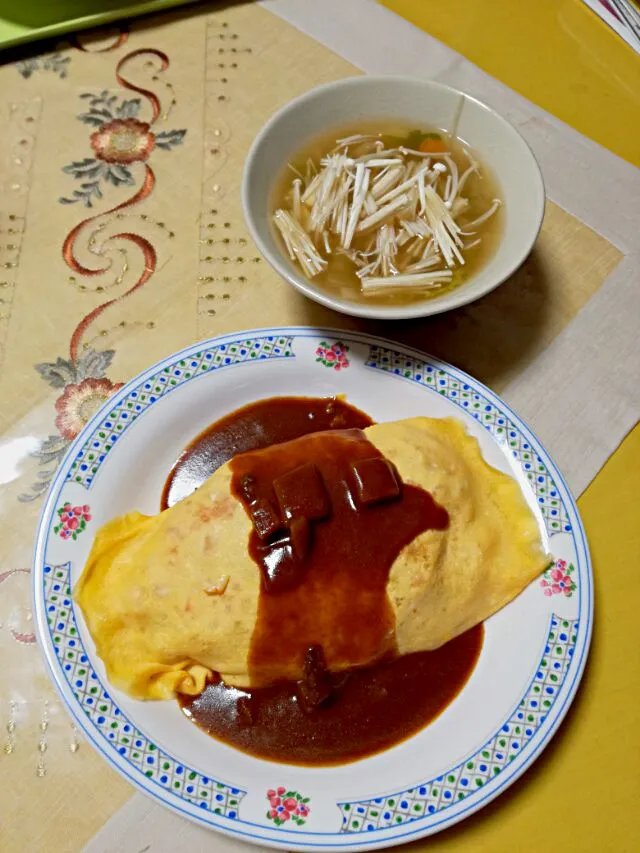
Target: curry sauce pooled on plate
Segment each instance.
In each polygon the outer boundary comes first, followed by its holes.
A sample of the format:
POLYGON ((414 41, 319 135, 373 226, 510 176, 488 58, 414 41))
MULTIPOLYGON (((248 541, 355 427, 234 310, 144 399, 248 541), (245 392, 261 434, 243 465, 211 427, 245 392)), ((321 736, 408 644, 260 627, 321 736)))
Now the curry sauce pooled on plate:
MULTIPOLYGON (((472 671, 482 643, 482 621, 510 600, 549 562, 541 547, 537 524, 515 481, 485 464, 477 443, 457 420, 418 418, 366 427, 367 416, 339 401, 330 402, 330 418, 317 416, 328 401, 262 401, 237 412, 238 420, 253 424, 253 439, 235 435, 240 454, 231 449, 211 455, 211 468, 228 457, 209 477, 204 449, 221 438, 216 424, 198 438, 177 463, 165 488, 165 499, 198 486, 190 460, 200 455, 201 487, 156 517, 132 514, 108 523, 99 533, 75 593, 113 684, 140 698, 168 698, 180 693, 185 712, 218 738, 259 756, 297 763, 335 764, 381 750, 418 731, 456 696, 472 671), (278 437, 268 406, 298 414, 281 419, 289 438, 293 419, 308 434, 308 423, 325 430, 268 447, 264 444, 278 437), (262 449, 245 451, 251 441, 262 449), (185 471, 190 482, 178 482, 185 471)), ((232 435, 233 414, 219 422, 223 434, 232 435)))

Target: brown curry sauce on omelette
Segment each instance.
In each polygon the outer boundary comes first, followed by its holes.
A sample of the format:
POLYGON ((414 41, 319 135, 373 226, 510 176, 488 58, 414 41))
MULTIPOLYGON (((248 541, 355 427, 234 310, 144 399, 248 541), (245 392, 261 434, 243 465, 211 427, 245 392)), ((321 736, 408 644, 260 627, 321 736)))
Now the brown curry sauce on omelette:
POLYGON ((425 489, 401 482, 397 470, 360 431, 372 423, 368 416, 339 399, 276 398, 251 404, 216 422, 192 442, 174 466, 163 491, 162 510, 191 493, 225 462, 231 459, 232 491, 253 522, 247 549, 263 576, 248 663, 263 679, 272 662, 280 672, 288 658, 296 672, 304 659, 304 678, 257 688, 236 688, 212 678, 199 696, 179 696, 184 713, 212 736, 262 758, 300 764, 338 764, 378 752, 418 732, 454 699, 474 669, 482 645, 483 629, 480 623, 434 651, 396 656, 395 619, 386 591, 390 568, 401 550, 424 531, 448 527, 448 514, 425 489), (372 660, 381 649, 387 650, 380 663, 332 674, 326 660, 372 660), (306 435, 308 440, 283 444, 306 435), (249 453, 269 447, 269 453, 249 453))

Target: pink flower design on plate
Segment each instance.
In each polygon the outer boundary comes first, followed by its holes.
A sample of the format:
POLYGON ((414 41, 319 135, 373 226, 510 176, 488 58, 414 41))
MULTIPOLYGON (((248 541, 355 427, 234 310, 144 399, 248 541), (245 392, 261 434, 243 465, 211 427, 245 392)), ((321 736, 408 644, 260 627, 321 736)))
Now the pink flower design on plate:
POLYGON ((556 595, 563 595, 570 598, 577 588, 577 586, 572 577, 575 568, 572 563, 567 564, 567 561, 563 559, 558 559, 555 564, 547 569, 540 581, 540 585, 543 589, 545 596, 550 597, 556 595))
POLYGON ((330 345, 327 341, 321 341, 315 351, 316 361, 327 367, 332 368, 337 371, 347 368, 350 363, 346 354, 349 350, 348 345, 338 341, 330 345))
POLYGON ((266 796, 270 807, 266 813, 267 818, 272 821, 277 827, 290 820, 298 826, 304 825, 310 813, 309 798, 303 797, 298 791, 288 790, 281 786, 276 789, 267 789, 266 796))
POLYGON ((87 523, 91 520, 90 505, 84 505, 72 506, 71 502, 65 502, 65 504, 57 510, 59 522, 54 528, 54 533, 58 534, 64 541, 69 539, 76 540, 79 534, 86 529, 87 523))

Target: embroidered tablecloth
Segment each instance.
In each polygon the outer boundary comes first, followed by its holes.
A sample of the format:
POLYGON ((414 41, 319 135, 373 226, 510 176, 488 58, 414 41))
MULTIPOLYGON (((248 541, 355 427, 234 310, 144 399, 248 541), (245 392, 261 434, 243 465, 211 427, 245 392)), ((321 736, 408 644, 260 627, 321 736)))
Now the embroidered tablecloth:
MULTIPOLYGON (((169 827, 192 846, 202 833, 136 796, 80 739, 44 675, 34 637, 29 598, 31 549, 42 497, 68 445, 100 404, 138 371, 185 345, 221 333, 263 325, 323 324, 380 333, 428 351, 471 372, 515 405, 553 452, 577 493, 583 490, 637 419, 640 403, 637 385, 629 385, 637 359, 638 306, 630 285, 637 273, 638 238, 630 200, 640 187, 636 172, 492 80, 448 49, 366 0, 312 4, 284 0, 265 4, 203 5, 64 41, 46 53, 23 56, 0 67, 0 431, 1 522, 0 599, 1 846, 4 851, 74 851, 128 800, 117 840, 108 826, 90 850, 138 850, 122 840, 145 827, 169 827), (540 158, 549 196, 542 231, 530 258, 508 282, 484 299, 452 313, 420 322, 377 324, 337 315, 296 294, 262 261, 244 226, 239 195, 244 156, 256 132, 276 107, 316 84, 363 72, 408 72, 456 84, 490 101, 519 127, 540 158), (381 49, 392 34, 402 50, 381 49), (73 802, 73 833, 66 831, 73 802)), ((156 846, 170 830, 154 835, 156 846)))

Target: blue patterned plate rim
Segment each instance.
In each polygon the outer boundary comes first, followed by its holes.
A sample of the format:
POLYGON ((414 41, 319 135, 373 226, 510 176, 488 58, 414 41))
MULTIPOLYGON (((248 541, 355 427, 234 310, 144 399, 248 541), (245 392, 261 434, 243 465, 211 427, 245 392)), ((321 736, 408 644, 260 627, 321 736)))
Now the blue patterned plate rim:
MULTIPOLYGON (((533 763, 560 725, 575 695, 585 667, 591 637, 593 617, 592 571, 586 538, 575 501, 561 473, 533 432, 501 398, 465 372, 418 350, 381 337, 337 329, 302 326, 244 330, 202 341, 176 352, 134 377, 98 410, 70 446, 51 485, 40 515, 34 552, 33 594, 38 636, 48 672, 63 702, 93 746, 120 773, 146 794, 177 812, 210 828, 268 846, 289 849, 293 843, 299 848, 367 850, 394 845, 436 832, 470 815, 499 795, 533 763), (570 629, 576 631, 569 653, 580 651, 575 657, 565 657, 565 675, 572 669, 571 678, 560 682, 556 696, 563 694, 560 705, 554 700, 528 742, 521 738, 522 750, 512 764, 506 764, 499 780, 487 778, 487 789, 471 792, 469 804, 445 804, 441 811, 453 805, 452 813, 443 815, 426 810, 423 802, 420 816, 396 817, 400 825, 384 824, 380 816, 377 826, 356 821, 349 810, 353 807, 369 816, 384 813, 384 799, 413 795, 437 784, 450 773, 460 773, 469 755, 441 776, 397 794, 371 795, 350 803, 332 801, 342 811, 342 829, 332 832, 314 832, 303 830, 304 812, 295 831, 252 821, 241 820, 236 811, 218 815, 195 808, 192 800, 177 801, 172 792, 157 791, 140 771, 132 773, 123 767, 65 678, 55 650, 45 611, 45 573, 52 569, 45 566, 47 545, 55 517, 56 506, 73 464, 96 429, 129 395, 153 377, 184 360, 217 348, 273 340, 275 336, 288 340, 291 345, 296 338, 332 339, 341 345, 361 344, 369 347, 369 355, 380 350, 416 362, 422 371, 440 371, 480 395, 524 437, 552 479, 575 547, 580 579, 578 618, 570 629)), ((380 368, 397 379, 418 381, 374 362, 363 362, 363 367, 380 368)), ((533 677, 522 700, 505 719, 504 730, 527 698, 539 673, 533 677)), ((476 749, 472 757, 476 758, 500 735, 501 728, 494 737, 476 749)), ((556 626, 562 617, 552 613, 549 631, 556 626)), ((233 787, 241 802, 245 791, 233 787)), ((143 414, 162 396, 152 399, 143 414)), ((182 383, 201 377, 196 373, 182 383)), ((422 387, 434 393, 435 389, 422 383, 422 387)))

